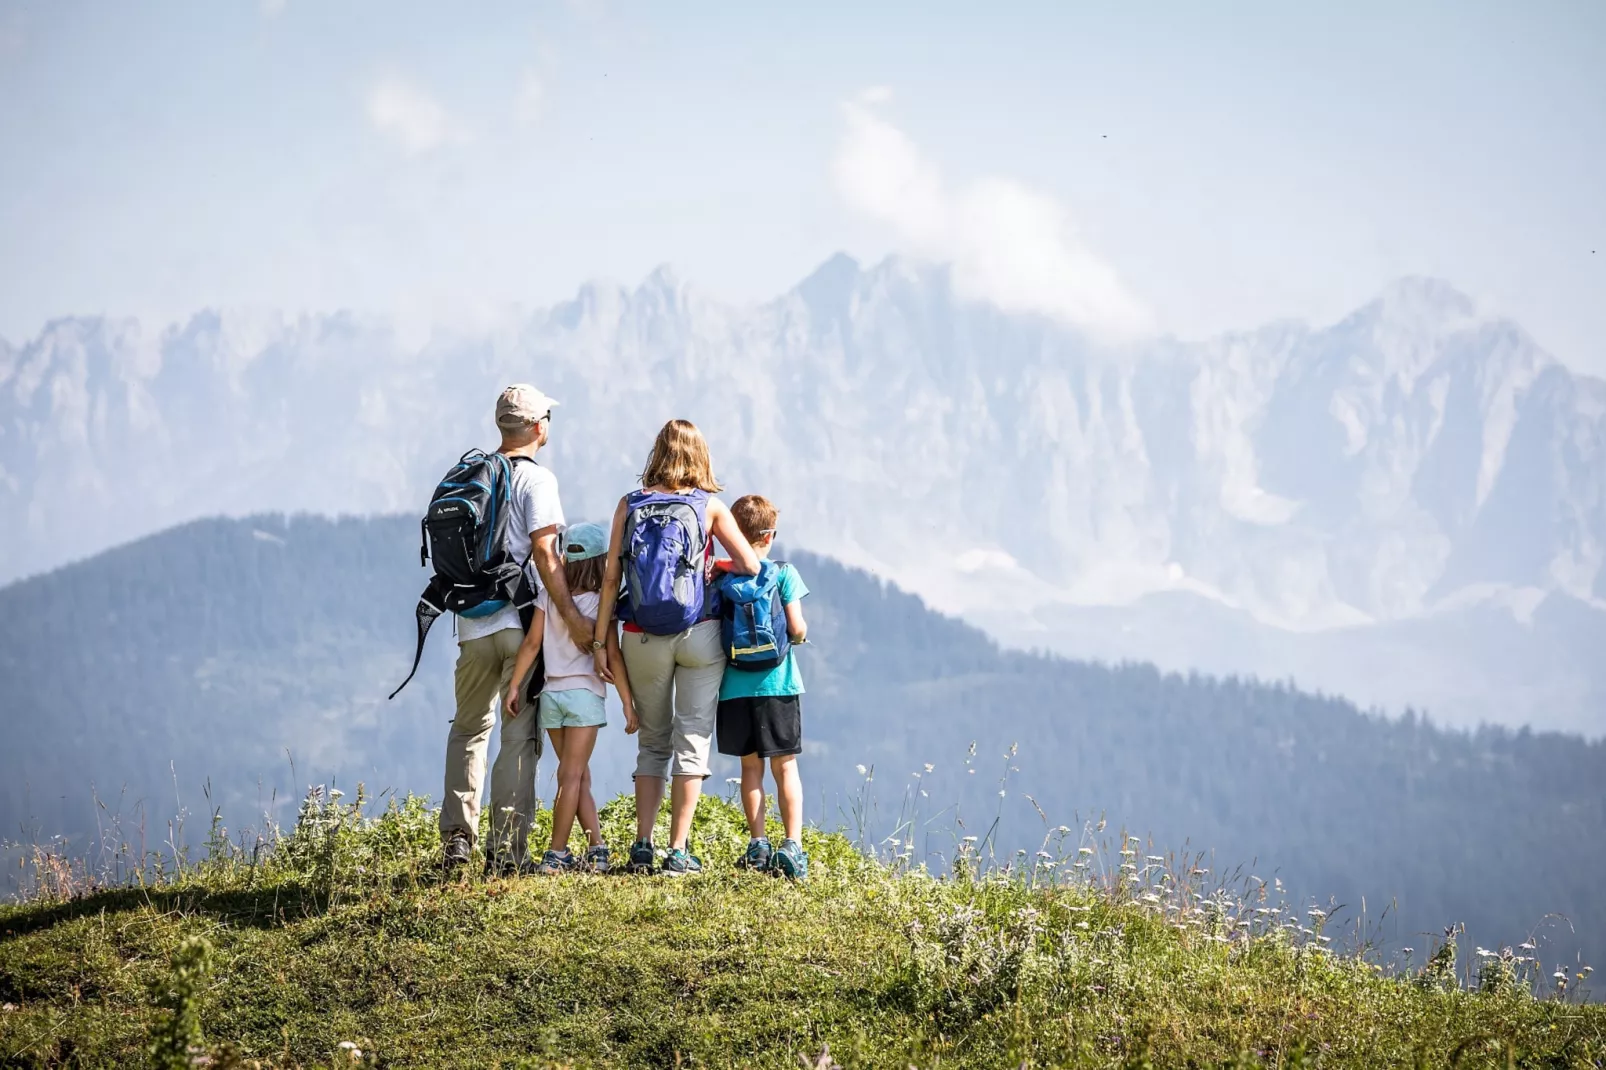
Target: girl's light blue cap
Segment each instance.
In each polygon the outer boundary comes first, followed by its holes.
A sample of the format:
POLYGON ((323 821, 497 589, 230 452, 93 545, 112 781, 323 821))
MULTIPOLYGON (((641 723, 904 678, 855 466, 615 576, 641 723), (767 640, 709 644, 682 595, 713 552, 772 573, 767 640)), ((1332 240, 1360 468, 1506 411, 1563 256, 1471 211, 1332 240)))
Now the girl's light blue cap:
POLYGON ((607 551, 608 534, 601 524, 587 522, 568 527, 563 536, 564 554, 566 561, 581 561, 603 556, 607 551))

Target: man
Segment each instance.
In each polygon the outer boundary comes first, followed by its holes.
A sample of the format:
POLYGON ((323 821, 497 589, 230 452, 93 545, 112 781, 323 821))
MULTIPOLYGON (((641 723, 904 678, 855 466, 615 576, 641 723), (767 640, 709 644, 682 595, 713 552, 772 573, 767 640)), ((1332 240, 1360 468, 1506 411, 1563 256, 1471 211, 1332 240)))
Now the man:
MULTIPOLYGON (((508 688, 519 683, 510 679, 524 632, 517 607, 506 605, 485 617, 457 616, 459 652, 455 673, 456 713, 448 739, 445 769, 445 789, 440 821, 445 866, 456 869, 470 860, 476 838, 489 737, 508 688)), ((514 462, 505 542, 511 558, 525 568, 534 563, 542 585, 576 643, 589 647, 592 626, 577 610, 566 584, 558 539, 565 522, 554 474, 537 464, 514 462)), ((534 716, 501 720, 500 749, 491 772, 492 838, 485 852, 488 870, 500 873, 516 872, 523 866, 534 806, 539 723, 534 716)), ((548 441, 554 401, 533 386, 518 383, 504 390, 496 403, 496 422, 502 438, 498 452, 510 458, 532 458, 548 441)))

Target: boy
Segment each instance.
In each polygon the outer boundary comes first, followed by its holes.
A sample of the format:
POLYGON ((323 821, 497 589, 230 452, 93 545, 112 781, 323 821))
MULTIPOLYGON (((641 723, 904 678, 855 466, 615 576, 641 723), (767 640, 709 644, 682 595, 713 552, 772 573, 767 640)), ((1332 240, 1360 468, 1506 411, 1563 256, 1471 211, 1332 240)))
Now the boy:
MULTIPOLYGON (((779 664, 765 671, 750 671, 729 664, 724 671, 717 710, 718 752, 741 758, 741 795, 751 839, 739 866, 759 870, 773 870, 795 880, 807 877, 809 859, 800 842, 803 797, 797 763, 801 747, 801 697, 805 690, 791 649, 779 664), (785 838, 777 850, 765 836, 764 765, 767 760, 773 774, 785 838)), ((739 498, 730 509, 737 524, 761 561, 768 558, 777 530, 778 511, 770 501, 756 494, 739 498)), ((800 600, 810 592, 792 564, 763 564, 763 569, 778 568, 777 586, 784 608, 787 633, 792 644, 805 642, 807 631, 800 600)))

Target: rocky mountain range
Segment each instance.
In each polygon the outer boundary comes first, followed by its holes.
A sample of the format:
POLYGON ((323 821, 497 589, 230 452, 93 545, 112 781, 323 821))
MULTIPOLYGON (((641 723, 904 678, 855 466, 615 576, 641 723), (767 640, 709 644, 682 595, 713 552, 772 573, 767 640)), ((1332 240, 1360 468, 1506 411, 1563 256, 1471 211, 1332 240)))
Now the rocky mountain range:
POLYGON ((1569 372, 1510 321, 1481 315, 1469 298, 1435 279, 1403 279, 1336 324, 1317 327, 1287 321, 1199 342, 1168 339, 1110 348, 1043 318, 1010 314, 956 298, 947 270, 894 259, 869 268, 837 255, 789 292, 761 306, 728 306, 661 269, 635 288, 589 283, 571 301, 413 344, 386 322, 347 313, 298 317, 206 311, 169 328, 89 316, 57 320, 23 344, 0 351, 0 580, 24 576, 191 517, 276 510, 346 513, 416 510, 457 453, 491 441, 490 402, 506 381, 531 380, 561 401, 546 462, 558 473, 571 517, 602 517, 631 482, 662 419, 685 415, 703 426, 730 491, 762 490, 782 506, 783 539, 876 571, 1013 644, 1298 680, 1394 708, 1411 703, 1452 724, 1491 720, 1606 732, 1606 671, 1594 665, 1606 627, 1606 383, 1569 372))

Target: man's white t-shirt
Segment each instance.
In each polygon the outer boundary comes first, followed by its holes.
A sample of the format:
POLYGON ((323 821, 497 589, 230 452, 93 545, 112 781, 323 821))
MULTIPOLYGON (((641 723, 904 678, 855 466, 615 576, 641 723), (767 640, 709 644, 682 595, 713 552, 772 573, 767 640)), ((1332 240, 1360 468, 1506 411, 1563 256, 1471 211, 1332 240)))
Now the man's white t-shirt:
MULTIPOLYGON (((505 536, 507 550, 513 559, 523 565, 533 585, 537 579, 530 561, 532 533, 555 524, 560 528, 566 523, 560 502, 556 477, 547 469, 536 464, 514 460, 512 464, 508 525, 505 536)), ((488 616, 477 618, 457 616, 458 638, 460 643, 490 635, 505 629, 522 629, 518 610, 510 605, 488 616)))

